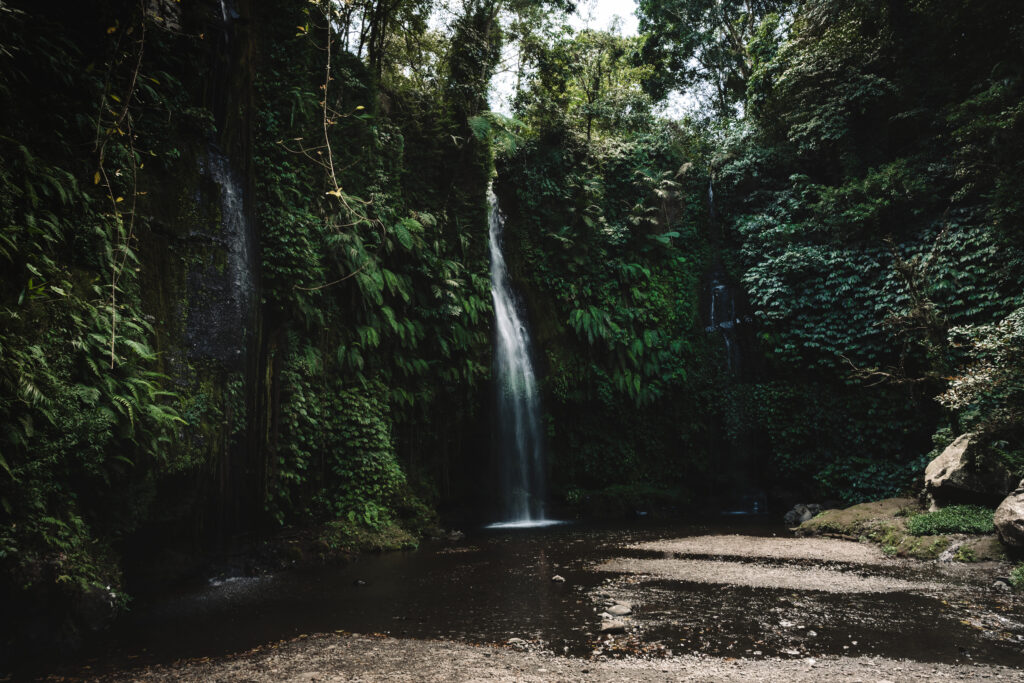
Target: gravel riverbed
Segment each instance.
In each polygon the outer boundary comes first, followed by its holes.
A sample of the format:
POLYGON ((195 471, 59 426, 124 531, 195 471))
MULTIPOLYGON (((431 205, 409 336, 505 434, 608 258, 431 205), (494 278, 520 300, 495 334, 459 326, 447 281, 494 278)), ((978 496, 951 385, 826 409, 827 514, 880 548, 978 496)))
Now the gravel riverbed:
MULTIPOLYGON (((993 590, 992 579, 1008 569, 1002 563, 942 563, 889 558, 872 545, 833 539, 694 532, 684 535, 566 529, 538 536, 491 535, 433 549, 425 555, 381 556, 378 564, 356 565, 339 574, 316 575, 310 590, 331 605, 330 615, 299 637, 279 636, 203 657, 187 655, 140 663, 143 659, 97 660, 95 667, 62 672, 50 680, 146 681, 591 681, 1024 681, 1024 595, 993 590), (351 621, 360 608, 366 611, 362 622, 351 621)), ((196 604, 214 606, 179 623, 197 625, 229 606, 246 620, 266 618, 267 605, 279 605, 278 621, 317 604, 288 589, 303 577, 294 575, 286 586, 267 579, 236 595, 219 583, 196 604)), ((173 612, 154 612, 167 629, 173 612)))

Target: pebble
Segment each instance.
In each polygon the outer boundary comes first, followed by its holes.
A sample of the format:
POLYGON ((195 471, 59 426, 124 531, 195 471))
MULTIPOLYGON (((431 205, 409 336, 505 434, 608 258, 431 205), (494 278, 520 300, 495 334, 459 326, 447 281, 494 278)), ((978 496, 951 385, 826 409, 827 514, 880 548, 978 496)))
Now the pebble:
POLYGON ((552 576, 551 581, 559 583, 563 583, 567 580, 565 578, 561 576, 556 574, 556 575, 552 576))
POLYGON ((600 630, 603 633, 623 633, 626 629, 626 624, 622 621, 616 620, 602 622, 600 630))
POLYGON ((513 637, 506 641, 508 645, 514 648, 519 650, 523 650, 527 648, 527 644, 525 640, 517 637, 513 637))

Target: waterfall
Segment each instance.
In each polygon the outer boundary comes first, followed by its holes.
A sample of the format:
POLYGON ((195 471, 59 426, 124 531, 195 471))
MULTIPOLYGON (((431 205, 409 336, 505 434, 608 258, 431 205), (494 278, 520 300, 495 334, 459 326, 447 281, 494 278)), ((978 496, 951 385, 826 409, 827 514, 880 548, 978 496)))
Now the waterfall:
MULTIPOLYGON (((720 264, 707 275, 707 294, 708 308, 706 312, 706 332, 721 335, 726 355, 726 370, 731 374, 740 374, 741 348, 738 337, 738 326, 745 321, 738 318, 735 288, 727 280, 720 264)), ((713 179, 709 177, 707 195, 709 218, 712 225, 716 220, 716 209, 714 199, 713 179)))
POLYGON ((712 222, 714 222, 716 217, 715 212, 714 200, 713 179, 709 177, 708 192, 709 215, 712 222))
MULTIPOLYGON (((702 310, 706 323, 706 332, 719 338, 724 349, 724 364, 717 376, 724 408, 710 414, 712 446, 715 457, 709 497, 721 506, 723 514, 763 514, 767 508, 767 497, 762 487, 759 462, 763 442, 754 422, 746 414, 743 402, 736 400, 736 391, 743 391, 745 379, 749 380, 755 361, 750 355, 753 319, 741 288, 729 277, 722 261, 717 258, 715 264, 704 274, 704 294, 702 310)), ((725 238, 716 208, 713 179, 709 178, 707 194, 710 242, 720 249, 725 238)))
POLYGON ((220 198, 223 242, 227 252, 227 263, 226 274, 229 280, 228 287, 234 320, 226 321, 231 327, 231 334, 237 336, 240 329, 251 329, 250 319, 255 302, 256 290, 255 273, 258 266, 254 232, 245 211, 244 188, 240 178, 234 171, 228 158, 212 148, 209 152, 209 168, 211 176, 222 192, 220 198))
POLYGON ((737 327, 742 323, 737 314, 735 293, 734 288, 724 281, 722 273, 716 270, 710 274, 707 317, 708 323, 706 332, 721 334, 726 353, 726 369, 731 373, 736 374, 740 373, 741 351, 738 341, 738 332, 737 327))
POLYGON ((201 257, 188 275, 190 303, 185 333, 192 357, 219 360, 229 368, 239 370, 245 367, 247 347, 255 325, 257 294, 256 274, 259 263, 254 229, 247 215, 244 185, 226 155, 211 145, 201 170, 211 183, 206 186, 218 194, 215 200, 219 205, 218 219, 208 226, 193 231, 190 237, 197 244, 202 245, 201 257))
POLYGON ((499 208, 496 196, 489 192, 489 237, 491 286, 495 315, 494 375, 497 395, 497 439, 500 464, 503 526, 513 525, 520 526, 544 524, 544 462, 537 382, 531 361, 529 333, 518 309, 515 295, 512 289, 502 250, 502 236, 504 217, 499 208))

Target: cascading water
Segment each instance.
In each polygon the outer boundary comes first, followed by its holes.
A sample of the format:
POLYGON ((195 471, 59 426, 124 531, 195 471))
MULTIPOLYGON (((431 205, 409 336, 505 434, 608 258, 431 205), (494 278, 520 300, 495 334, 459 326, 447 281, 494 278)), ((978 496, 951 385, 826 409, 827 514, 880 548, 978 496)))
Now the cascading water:
MULTIPOLYGON (((744 353, 751 348, 750 341, 752 318, 747 312, 742 290, 729 279, 720 260, 705 276, 706 333, 720 337, 725 353, 725 361, 716 384, 720 386, 724 405, 729 404, 730 408, 714 417, 712 430, 716 469, 710 494, 721 506, 724 514, 761 514, 765 512, 767 499, 759 480, 758 469, 759 438, 750 428, 751 423, 745 416, 743 403, 734 401, 734 391, 751 374, 751 358, 744 353)), ((713 227, 718 221, 713 182, 709 179, 707 194, 709 218, 713 227)), ((712 231, 712 240, 723 240, 722 232, 712 231)))
MULTIPOLYGON (((726 370, 732 374, 739 374, 741 370, 741 347, 738 337, 739 332, 738 327, 745 321, 738 318, 735 289, 726 279, 719 265, 707 275, 707 299, 708 303, 706 332, 721 335, 726 353, 726 370)), ((716 221, 713 180, 709 178, 707 194, 709 216, 712 223, 716 221)))
POLYGON ((733 288, 723 280, 722 273, 715 271, 710 274, 709 289, 709 303, 707 332, 721 334, 726 354, 726 369, 731 373, 738 374, 741 369, 741 351, 737 336, 738 332, 737 328, 741 321, 737 316, 735 296, 733 288))
POLYGON ((202 167, 219 196, 219 220, 207 230, 193 232, 191 238, 224 259, 220 268, 209 255, 189 274, 190 300, 186 337, 190 344, 192 357, 219 360, 231 369, 241 369, 245 367, 247 346, 256 314, 256 275, 258 262, 253 226, 247 216, 244 185, 225 154, 212 145, 202 167))
POLYGON ((716 218, 714 200, 713 179, 709 177, 708 194, 709 216, 711 221, 714 222, 716 218))
POLYGON ((545 480, 538 389, 530 352, 530 340, 526 326, 519 313, 502 252, 502 232, 505 222, 493 190, 489 195, 489 237, 491 286, 495 315, 494 375, 497 394, 497 440, 500 463, 503 522, 491 526, 537 526, 553 523, 544 517, 545 480))

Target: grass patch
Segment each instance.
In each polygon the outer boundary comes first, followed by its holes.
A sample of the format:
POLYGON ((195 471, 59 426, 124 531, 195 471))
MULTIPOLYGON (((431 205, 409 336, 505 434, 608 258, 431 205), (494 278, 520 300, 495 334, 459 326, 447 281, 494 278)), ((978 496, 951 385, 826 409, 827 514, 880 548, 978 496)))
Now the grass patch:
POLYGON ((1024 591, 1024 563, 1023 563, 1016 566, 1010 573, 1010 582, 1014 589, 1018 591, 1024 591))
POLYGON ((975 534, 988 534, 994 532, 993 517, 994 511, 980 506, 964 505, 953 505, 934 512, 921 514, 912 517, 907 520, 907 530, 913 535, 917 536, 934 535, 948 533, 975 534))
POLYGON ((969 563, 978 561, 976 552, 970 546, 963 545, 957 549, 953 556, 954 561, 969 563))

